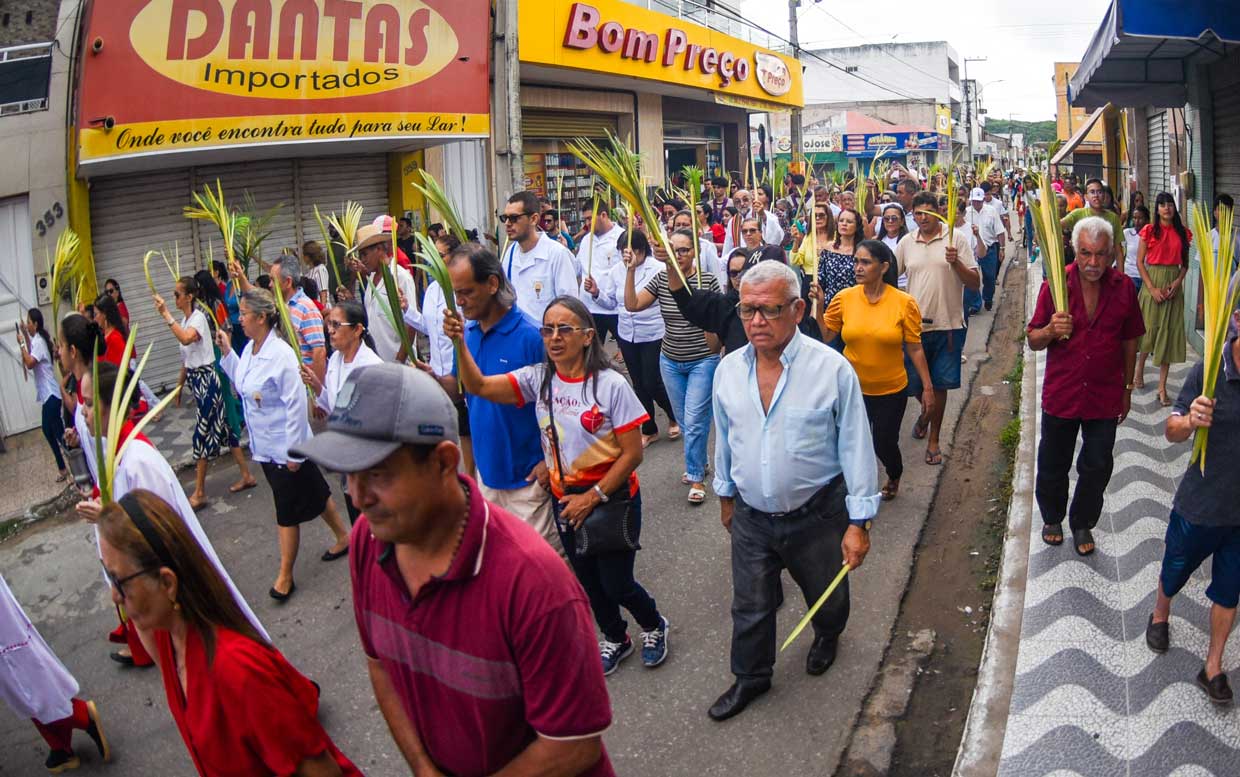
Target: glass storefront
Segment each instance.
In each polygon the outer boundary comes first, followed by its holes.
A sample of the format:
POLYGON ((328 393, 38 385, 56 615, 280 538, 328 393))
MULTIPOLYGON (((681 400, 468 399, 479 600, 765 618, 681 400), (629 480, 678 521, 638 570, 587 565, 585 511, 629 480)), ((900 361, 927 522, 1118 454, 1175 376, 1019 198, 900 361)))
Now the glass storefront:
POLYGON ((696 166, 704 170, 706 179, 716 176, 726 176, 726 158, 724 150, 722 125, 709 125, 669 122, 664 124, 664 152, 666 173, 669 181, 686 166, 696 166))

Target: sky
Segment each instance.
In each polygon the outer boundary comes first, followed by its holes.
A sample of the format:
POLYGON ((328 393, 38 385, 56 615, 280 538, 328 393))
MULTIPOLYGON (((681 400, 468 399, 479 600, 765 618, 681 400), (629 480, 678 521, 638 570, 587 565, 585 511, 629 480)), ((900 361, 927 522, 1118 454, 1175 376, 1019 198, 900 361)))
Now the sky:
MULTIPOLYGON (((979 83, 982 105, 993 119, 1054 120, 1056 105, 1052 81, 1054 61, 1079 61, 1105 15, 1110 0, 977 0, 942 3, 907 0, 802 0, 798 23, 802 48, 831 48, 890 42, 948 41, 962 58, 985 57, 986 62, 969 62, 967 75, 979 83)), ((741 0, 741 10, 747 19, 786 39, 788 35, 788 7, 785 0, 741 0)))

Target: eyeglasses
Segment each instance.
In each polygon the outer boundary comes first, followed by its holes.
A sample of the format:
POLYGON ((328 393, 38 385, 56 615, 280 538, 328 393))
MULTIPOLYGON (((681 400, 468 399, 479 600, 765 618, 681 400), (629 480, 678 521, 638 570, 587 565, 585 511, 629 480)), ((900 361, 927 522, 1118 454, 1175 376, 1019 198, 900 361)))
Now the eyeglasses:
POLYGON ((728 276, 732 278, 736 278, 741 276, 745 272, 745 268, 743 267, 740 269, 735 270, 729 269, 728 272, 728 276))
POLYGON ((521 218, 530 216, 533 214, 524 213, 519 214, 501 214, 497 219, 502 223, 514 223, 521 218))
POLYGON ((343 327, 360 326, 356 323, 344 322, 339 322, 331 320, 323 322, 325 323, 325 328, 330 332, 334 332, 343 327))
POLYGON ((792 303, 787 303, 776 305, 750 305, 743 303, 738 303, 736 306, 737 313, 740 319, 747 321, 752 320, 756 314, 761 313, 764 319, 769 321, 777 319, 782 316, 783 312, 792 303))
POLYGON ((897 222, 903 219, 898 215, 886 215, 882 217, 884 221, 897 222))
POLYGON ((690 255, 694 252, 692 247, 678 247, 673 249, 676 254, 680 256, 690 255))
POLYGON ((118 289, 114 287, 105 287, 105 293, 109 295, 115 295, 119 293, 118 289))
POLYGON ((755 228, 749 228, 747 229, 741 229, 741 234, 755 234, 759 232, 759 230, 755 228))
POLYGON ((562 338, 566 337, 575 332, 581 332, 590 331, 589 328, 569 326, 570 325, 544 325, 539 328, 540 335, 545 339, 549 339, 557 335, 562 338))
POLYGON ((140 570, 123 578, 118 578, 105 566, 103 566, 104 573, 111 586, 118 592, 122 601, 126 600, 125 584, 140 576, 158 571, 158 567, 147 567, 140 570))

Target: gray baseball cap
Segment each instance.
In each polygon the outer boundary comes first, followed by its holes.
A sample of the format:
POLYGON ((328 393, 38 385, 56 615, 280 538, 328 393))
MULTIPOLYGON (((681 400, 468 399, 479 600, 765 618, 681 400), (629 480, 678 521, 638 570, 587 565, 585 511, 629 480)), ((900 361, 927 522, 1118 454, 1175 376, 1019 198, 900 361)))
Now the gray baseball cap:
POLYGON ((359 368, 350 374, 339 392, 324 432, 289 450, 291 455, 306 458, 329 470, 337 472, 354 472, 376 466, 404 444, 435 445, 446 440, 459 444, 458 413, 447 393, 434 377, 416 368, 389 363, 359 368))

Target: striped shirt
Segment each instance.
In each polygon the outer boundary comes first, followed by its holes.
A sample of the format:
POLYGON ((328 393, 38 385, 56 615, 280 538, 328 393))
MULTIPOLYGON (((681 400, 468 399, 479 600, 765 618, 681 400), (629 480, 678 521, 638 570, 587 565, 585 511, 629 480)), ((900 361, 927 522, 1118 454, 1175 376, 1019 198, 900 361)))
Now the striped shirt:
MULTIPOLYGON (((645 290, 656 297, 665 323, 665 332, 662 343, 662 353, 669 359, 679 362, 689 362, 701 360, 713 354, 706 341, 703 330, 689 323, 680 310, 668 287, 667 270, 665 269, 647 283, 645 290)), ((702 288, 719 293, 720 288, 717 276, 713 274, 706 274, 703 279, 702 288)), ((691 275, 690 282, 696 284, 691 275)))
POLYGON ((315 348, 325 348, 324 324, 322 315, 303 290, 299 289, 287 303, 290 318, 297 333, 300 352, 302 362, 308 365, 312 363, 312 354, 315 348))

